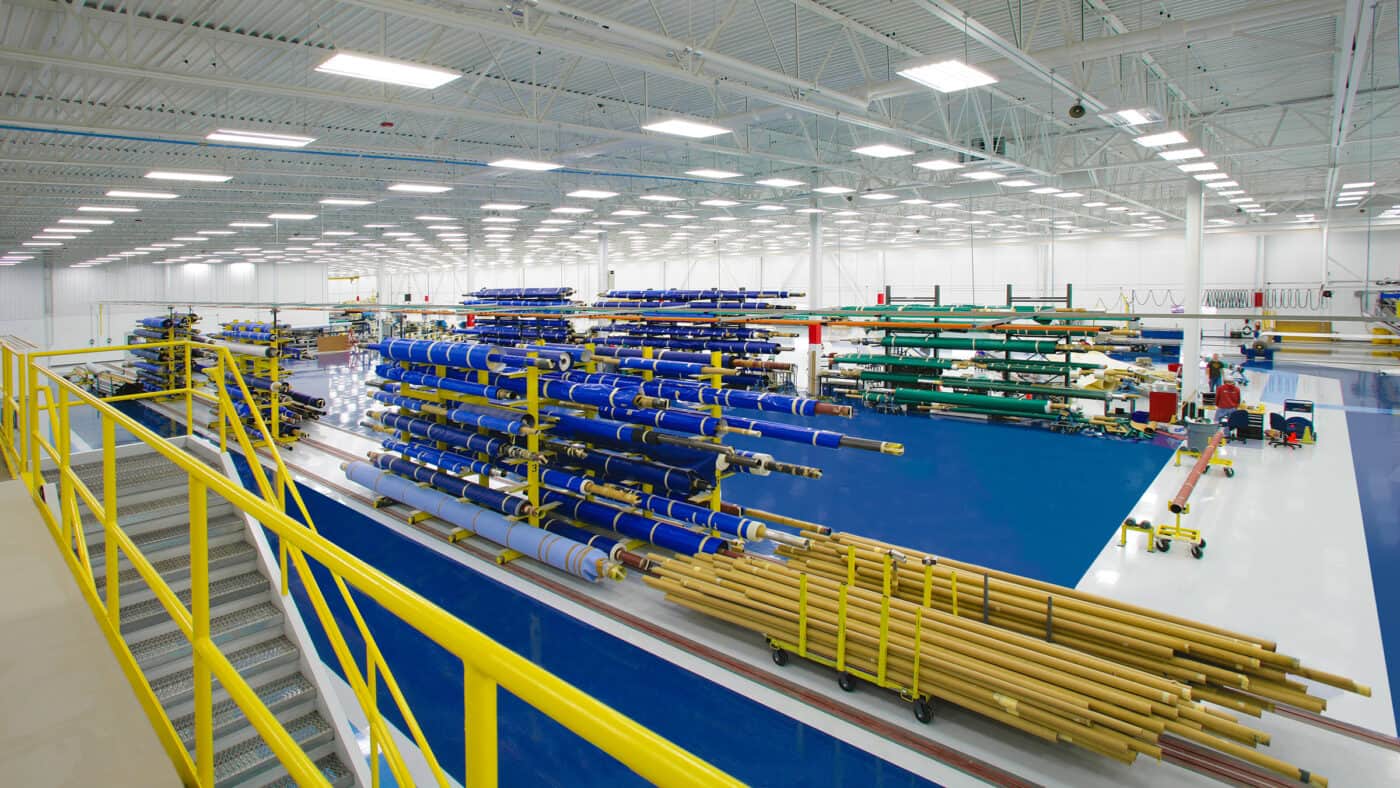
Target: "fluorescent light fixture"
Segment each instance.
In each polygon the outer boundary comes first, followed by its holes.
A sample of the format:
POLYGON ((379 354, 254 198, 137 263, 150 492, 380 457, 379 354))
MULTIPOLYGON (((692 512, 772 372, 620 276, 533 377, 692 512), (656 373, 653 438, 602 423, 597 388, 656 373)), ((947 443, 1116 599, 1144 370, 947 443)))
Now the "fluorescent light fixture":
POLYGON ((140 212, 141 209, 133 207, 115 206, 81 206, 76 209, 80 212, 97 213, 133 213, 140 212))
POLYGON ((1359 189, 1368 189, 1376 185, 1374 181, 1368 181, 1366 182, 1356 182, 1343 184, 1342 189, 1344 190, 1359 189))
POLYGON ((611 212, 611 215, 618 216, 641 216, 648 215, 648 212, 634 209, 621 209, 611 212))
POLYGON ((740 177, 741 173, 715 169, 702 168, 688 171, 685 174, 699 178, 716 179, 726 179, 740 177))
POLYGON ((1065 192, 1060 192, 1054 195, 1055 197, 1064 199, 1082 197, 1083 193, 1072 191, 1065 192))
POLYGON ((920 198, 910 198, 908 199, 900 200, 900 204, 911 205, 924 205, 931 204, 931 201, 920 198))
POLYGON ((592 209, 588 208, 573 206, 560 206, 551 209, 551 213, 564 214, 582 214, 592 212, 592 209))
POLYGON ((236 234, 236 231, 232 230, 198 230, 195 234, 207 236, 227 236, 236 234))
POLYGON ((1207 187, 1219 190, 1219 189, 1230 188, 1239 186, 1239 183, 1233 180, 1227 180, 1223 181, 1215 181, 1207 183, 1207 187))
POLYGON ((774 204, 762 204, 753 206, 754 210, 765 211, 770 212, 786 210, 785 206, 774 204))
POLYGON ((900 76, 944 93, 948 93, 995 83, 997 79, 993 76, 955 59, 903 69, 897 72, 900 76))
MULTIPOLYGON (((1210 172, 1193 175, 1193 177, 1199 181, 1205 182, 1230 179, 1229 178, 1228 174, 1219 172, 1210 172)), ((1179 165, 1183 167, 1188 165, 1179 165)))
POLYGON ((777 188, 792 188, 805 185, 805 182, 786 178, 766 178, 768 179, 757 180, 755 184, 777 188))
POLYGON ((317 214, 297 213, 270 213, 267 218, 275 220, 283 220, 294 221, 309 220, 317 218, 317 214))
POLYGON ((1196 158, 1202 158, 1205 154, 1198 148, 1182 148, 1173 150, 1161 151, 1157 154, 1160 158, 1170 161, 1178 161, 1196 158))
POLYGON ((44 234, 38 234, 30 237, 37 240, 54 240, 56 239, 71 240, 75 239, 79 236, 71 234, 53 234, 46 230, 44 234))
POLYGON ((851 150, 852 153, 878 158, 893 158, 912 155, 913 151, 900 147, 892 145, 880 143, 856 148, 851 150))
POLYGON ((1145 147, 1164 147, 1172 145, 1187 143, 1187 136, 1178 131, 1169 131, 1160 133, 1136 137, 1132 140, 1138 144, 1145 147))
POLYGON ((683 201, 683 198, 661 194, 649 194, 647 195, 641 195, 639 199, 646 201, 666 203, 683 201))
POLYGON ((511 223, 518 222, 519 219, 512 217, 488 216, 481 219, 482 223, 511 223))
POLYGON ((1105 209, 1109 212, 1124 212, 1128 210, 1128 208, 1124 206, 1112 206, 1105 209))
POLYGON ((826 194, 845 194, 854 192, 856 189, 842 186, 830 185, 816 188, 813 191, 826 194))
POLYGON ((71 218, 64 218, 57 221, 58 224, 84 225, 111 225, 115 221, 108 219, 93 219, 71 218))
MULTIPOLYGON (((1367 191, 1344 191, 1338 194, 1338 198, 1359 198, 1367 195, 1367 191)), ((60 223, 64 223, 69 220, 59 220, 60 223)))
POLYGON ((1192 163, 1178 165, 1178 169, 1183 172, 1189 173, 1210 171, 1218 169, 1217 165, 1211 162, 1196 162, 1192 163))
POLYGON ((581 189, 569 193, 565 196, 576 198, 589 199, 605 199, 618 196, 618 193, 609 191, 599 190, 581 189))
POLYGON ((964 164, 948 159, 933 159, 914 163, 914 166, 924 169, 934 171, 943 171, 963 168, 964 164))
POLYGON ((1054 194, 1061 191, 1059 188, 1050 186, 1042 186, 1031 190, 1031 193, 1038 194, 1054 194))
POLYGON ((1246 192, 1242 189, 1231 189, 1229 190, 1222 190, 1217 192, 1217 196, 1231 196, 1243 194, 1246 192))
POLYGON ((700 122, 682 119, 670 119, 641 126, 645 130, 696 139, 701 139, 731 133, 730 129, 700 122))
POLYGON ((548 171, 561 168, 562 165, 546 161, 511 158, 505 158, 490 162, 490 166, 502 168, 539 172, 548 171))
POLYGON ((20 246, 29 247, 58 247, 64 244, 60 241, 45 242, 35 241, 31 241, 29 242, 22 242, 20 246))
POLYGON ((162 200, 175 199, 180 196, 174 193, 162 192, 122 190, 111 190, 106 193, 107 197, 134 199, 157 199, 162 200))
POLYGON ((987 181, 1003 179, 1005 177, 1003 174, 988 170, 977 170, 964 173, 959 173, 960 177, 981 181, 987 181))
POLYGON ((1017 188, 1031 187, 1037 185, 1033 181, 1022 179, 1014 179, 1004 181, 999 185, 1004 187, 1017 188))
POLYGON ((375 203, 371 200, 343 198, 324 198, 319 201, 319 204, 337 206, 366 206, 375 203))
POLYGON ((262 228, 271 227, 272 224, 264 222, 232 222, 227 226, 242 228, 262 228))
POLYGON ((1240 198, 1234 198, 1229 200, 1230 203, 1235 204, 1246 203, 1250 203, 1254 202, 1253 198, 1247 197, 1240 198))
POLYGON ((211 141, 289 148, 302 148, 314 142, 316 138, 303 136, 227 129, 219 129, 207 135, 205 139, 211 141))
POLYGON ((184 242, 205 242, 211 239, 200 236, 178 236, 172 238, 171 241, 184 242))
POLYGON ((1150 108, 1130 108, 1100 114, 1101 118, 1109 122, 1127 126, 1132 126, 1158 122, 1163 119, 1160 113, 1150 108))
POLYGON ((147 173, 144 177, 148 179, 157 180, 182 181, 214 183, 222 183, 230 181, 233 177, 212 173, 153 170, 147 173))
POLYGON ((859 195, 863 199, 875 200, 880 201, 897 199, 897 195, 887 193, 875 192, 859 195))
POLYGON ((487 203, 480 206, 481 210, 511 211, 527 209, 529 206, 524 204, 510 203, 487 203))
POLYGON ((318 72, 416 88, 434 89, 462 77, 461 72, 378 56, 340 51, 315 67, 318 72))
POLYGON ((1099 207, 1103 207, 1107 205, 1107 203, 1100 201, 1091 201, 1083 204, 1083 207, 1095 208, 1099 207))
POLYGON ((432 194, 444 193, 452 190, 453 187, 429 184, 409 183, 398 183, 388 186, 388 190, 392 191, 409 193, 432 194))

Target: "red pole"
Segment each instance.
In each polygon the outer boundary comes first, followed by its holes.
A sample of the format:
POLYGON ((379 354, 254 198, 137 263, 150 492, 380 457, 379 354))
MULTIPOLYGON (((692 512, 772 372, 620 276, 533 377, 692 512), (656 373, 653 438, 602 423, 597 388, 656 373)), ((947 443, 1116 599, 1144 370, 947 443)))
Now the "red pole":
POLYGON ((1192 493, 1197 482, 1207 469, 1216 450, 1224 439, 1224 429, 1216 432, 1198 459, 1179 491, 1169 504, 1169 509, 1173 514, 1181 513, 1185 509, 1187 501, 1192 493))

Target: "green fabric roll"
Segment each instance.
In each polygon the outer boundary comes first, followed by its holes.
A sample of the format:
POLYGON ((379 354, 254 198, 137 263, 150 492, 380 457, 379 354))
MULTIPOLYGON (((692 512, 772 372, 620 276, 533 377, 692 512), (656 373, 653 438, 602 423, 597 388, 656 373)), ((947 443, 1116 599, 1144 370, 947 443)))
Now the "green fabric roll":
POLYGON ((929 369, 951 369, 955 367, 952 360, 898 356, 892 356, 865 354, 846 354, 836 356, 832 362, 836 364, 882 365, 886 366, 929 369))
POLYGON ((892 394, 875 394, 866 396, 867 401, 891 401, 905 403, 940 404, 968 408, 975 411, 1002 411, 1027 415, 1050 414, 1050 402, 1043 400, 1025 400, 974 394, 897 388, 892 394))
POLYGON ((879 341, 883 347, 925 348, 1020 352, 1029 353, 1049 353, 1054 352, 1059 340, 1050 339, 1038 340, 958 337, 900 336, 886 336, 879 341))

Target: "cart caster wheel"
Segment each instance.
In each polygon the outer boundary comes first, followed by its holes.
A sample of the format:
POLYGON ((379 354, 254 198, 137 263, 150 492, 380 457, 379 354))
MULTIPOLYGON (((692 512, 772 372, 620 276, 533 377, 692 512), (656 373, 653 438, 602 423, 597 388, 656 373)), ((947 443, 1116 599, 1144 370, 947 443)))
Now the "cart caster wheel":
POLYGON ((933 707, 930 701, 923 699, 918 699, 914 701, 914 716, 920 723, 927 724, 931 723, 933 716, 933 707))
POLYGON ((789 655, 785 650, 778 648, 771 649, 771 657, 773 662, 780 667, 788 665, 789 659, 789 655))
POLYGON ((856 685, 854 677, 847 673, 843 673, 838 676, 838 685, 843 691, 850 692, 854 692, 856 688, 856 685))
POLYGON ((1205 539, 1201 539, 1199 543, 1199 547, 1203 550, 1207 547, 1207 543, 1205 539))
POLYGON ((1204 551, 1204 545, 1194 545, 1191 549, 1191 554, 1194 558, 1199 559, 1203 557, 1204 551))
POLYGON ((1235 475, 1235 470, 1232 468, 1225 468, 1224 472, 1227 478, 1233 478, 1235 475))
POLYGON ((1125 519, 1124 525, 1131 528, 1139 526, 1137 522, 1134 518, 1130 517, 1125 519))
POLYGON ((1161 552, 1169 552, 1171 547, 1171 540, 1163 538, 1159 538, 1156 543, 1157 550, 1161 552))

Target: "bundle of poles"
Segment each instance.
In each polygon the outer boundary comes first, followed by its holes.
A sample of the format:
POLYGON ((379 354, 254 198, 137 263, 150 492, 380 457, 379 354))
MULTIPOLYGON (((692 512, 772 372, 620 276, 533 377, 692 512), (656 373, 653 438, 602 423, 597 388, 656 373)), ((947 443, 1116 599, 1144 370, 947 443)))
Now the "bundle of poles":
POLYGON ((462 342, 395 339, 368 346, 384 356, 366 393, 381 408, 367 412, 363 427, 390 435, 365 466, 346 466, 354 481, 493 540, 557 568, 590 580, 616 576, 608 564, 573 561, 582 547, 601 546, 611 563, 645 567, 632 550, 647 543, 685 555, 712 553, 763 540, 800 547, 806 540, 725 504, 717 494, 721 479, 734 473, 821 476, 818 468, 786 462, 768 453, 723 445, 723 435, 741 434, 836 449, 854 448, 891 454, 902 453, 902 445, 732 413, 745 410, 806 416, 851 414, 849 407, 788 395, 728 389, 716 384, 734 371, 714 365, 720 353, 707 354, 708 362, 628 356, 596 357, 587 347, 549 344, 502 346, 462 342), (545 543, 476 514, 472 506, 528 522, 552 533, 545 543), (616 372, 590 371, 605 360, 616 372), (446 505, 441 496, 463 503, 446 505))
POLYGON ((942 699, 1047 739, 1068 742, 1127 763, 1142 754, 1160 758, 1160 737, 1169 736, 1206 746, 1290 779, 1325 787, 1326 779, 1255 748, 1269 743, 1269 735, 1240 723, 1237 713, 1258 717, 1283 705, 1320 714, 1327 706, 1301 679, 1369 697, 1371 689, 1348 678, 1312 668, 1279 651, 1274 642, 1055 585, 808 524, 802 528, 806 546, 778 545, 779 560, 741 556, 697 557, 664 561, 648 581, 675 603, 764 634, 776 645, 871 676, 909 696, 942 699))

